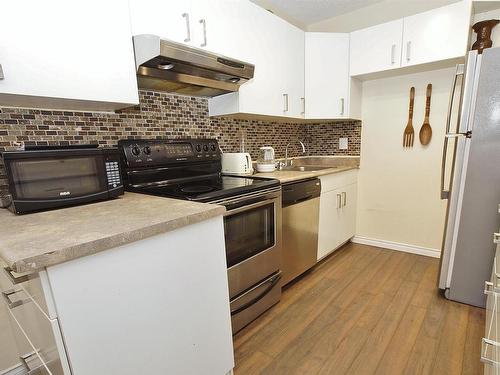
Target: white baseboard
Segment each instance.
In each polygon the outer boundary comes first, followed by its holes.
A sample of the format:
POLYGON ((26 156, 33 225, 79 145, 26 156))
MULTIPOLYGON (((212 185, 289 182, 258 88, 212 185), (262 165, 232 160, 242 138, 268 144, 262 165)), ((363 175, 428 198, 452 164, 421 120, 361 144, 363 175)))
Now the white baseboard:
POLYGON ((373 246, 383 248, 405 252, 437 258, 441 258, 440 257, 441 250, 437 249, 423 247, 407 244, 389 241, 370 238, 365 237, 361 236, 355 236, 350 240, 355 243, 373 246))

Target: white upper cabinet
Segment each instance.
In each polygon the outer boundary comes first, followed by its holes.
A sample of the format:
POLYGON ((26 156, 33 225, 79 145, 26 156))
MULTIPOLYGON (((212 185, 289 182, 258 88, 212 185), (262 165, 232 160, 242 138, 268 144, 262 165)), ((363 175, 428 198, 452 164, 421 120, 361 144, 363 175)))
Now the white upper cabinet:
POLYGON ((133 35, 144 34, 154 34, 166 39, 181 43, 194 43, 195 33, 199 30, 195 29, 195 20, 191 10, 191 1, 183 1, 175 0, 171 1, 153 0, 129 0, 131 26, 133 35))
POLYGON ((281 73, 284 97, 287 105, 283 114, 285 117, 301 118, 305 118, 305 84, 304 80, 305 60, 305 34, 302 30, 283 22, 282 27, 283 38, 282 41, 282 49, 279 49, 282 55, 276 62, 281 73))
POLYGON ((402 66, 409 66, 454 58, 463 57, 466 53, 468 45, 469 29, 471 17, 471 7, 470 2, 465 1, 461 1, 456 3, 412 16, 404 18, 402 66))
POLYGON ((305 118, 310 119, 322 119, 355 118, 359 117, 356 104, 360 100, 360 96, 355 87, 357 83, 349 77, 349 33, 317 33, 308 32, 305 36, 305 118))
POLYGON ((403 30, 403 19, 389 22, 364 29, 352 32, 350 36, 350 75, 354 76, 387 70, 400 67, 401 59, 401 46, 403 30))
MULTIPOLYGON (((229 57, 237 58, 255 65, 254 78, 240 87, 239 92, 222 95, 209 99, 209 110, 211 116, 227 115, 240 113, 270 116, 293 117, 299 118, 303 117, 304 79, 304 32, 249 1, 241 1, 229 8, 221 7, 220 12, 227 15, 221 18, 230 26, 224 30, 220 24, 221 38, 227 41, 226 47, 219 47, 217 51, 229 57)), ((207 20, 207 34, 211 39, 210 24, 207 20)), ((210 38, 208 45, 212 43, 210 38)))
POLYGON ((169 1, 161 0, 129 0, 130 8, 130 16, 133 35, 144 34, 152 34, 157 35, 161 38, 203 49, 233 58, 242 60, 248 48, 244 41, 251 35, 252 28, 243 28, 242 21, 247 17, 251 17, 244 11, 248 8, 247 1, 223 0, 173 0, 169 1))
POLYGON ((356 76, 385 71, 398 68, 464 57, 467 50, 471 16, 471 1, 464 0, 446 6, 394 21, 360 30, 351 33, 350 61, 350 76, 356 76))
POLYGON ((111 110, 139 104, 128 6, 120 0, 103 1, 39 1, 17 0, 5 2, 1 11, 6 15, 0 24, 0 63, 3 69, 4 79, 0 81, 0 105, 62 109, 111 110))

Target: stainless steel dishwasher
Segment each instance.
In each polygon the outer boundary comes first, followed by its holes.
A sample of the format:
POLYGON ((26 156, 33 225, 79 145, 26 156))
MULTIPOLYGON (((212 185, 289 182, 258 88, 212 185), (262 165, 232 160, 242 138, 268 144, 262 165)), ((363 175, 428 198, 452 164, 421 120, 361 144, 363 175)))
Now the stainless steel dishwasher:
POLYGON ((282 263, 283 285, 288 283, 315 265, 317 260, 318 233, 319 221, 319 198, 321 190, 320 180, 315 178, 282 185, 282 203, 283 207, 282 214, 282 263))

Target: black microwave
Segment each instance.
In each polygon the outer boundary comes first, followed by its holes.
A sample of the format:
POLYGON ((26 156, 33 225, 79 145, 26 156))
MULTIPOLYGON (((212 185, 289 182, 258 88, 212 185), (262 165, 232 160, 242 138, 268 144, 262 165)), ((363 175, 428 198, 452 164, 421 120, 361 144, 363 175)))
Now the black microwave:
POLYGON ((11 200, 7 207, 12 211, 19 214, 43 210, 58 208, 113 198, 123 194, 124 190, 119 167, 119 153, 117 149, 110 149, 93 147, 81 148, 45 148, 20 151, 4 152, 2 155, 5 166, 11 200))

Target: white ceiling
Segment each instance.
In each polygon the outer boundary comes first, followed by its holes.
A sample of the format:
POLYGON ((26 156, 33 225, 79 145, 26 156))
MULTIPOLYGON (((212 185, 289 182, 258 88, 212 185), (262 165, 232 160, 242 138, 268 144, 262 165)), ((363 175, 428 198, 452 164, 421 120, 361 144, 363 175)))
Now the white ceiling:
POLYGON ((383 1, 384 0, 250 0, 255 3, 271 11, 277 15, 299 26, 304 27, 317 22, 351 12, 358 9, 383 1))
POLYGON ((452 3, 461 0, 250 0, 253 2, 302 29, 310 31, 343 32, 347 32, 425 11, 452 3))

